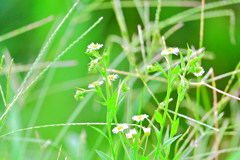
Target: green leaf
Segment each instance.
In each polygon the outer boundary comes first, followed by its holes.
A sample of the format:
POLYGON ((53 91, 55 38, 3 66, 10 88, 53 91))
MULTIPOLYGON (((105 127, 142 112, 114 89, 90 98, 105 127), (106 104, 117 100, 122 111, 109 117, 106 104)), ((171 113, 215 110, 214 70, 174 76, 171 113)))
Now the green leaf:
POLYGON ((178 66, 174 68, 171 72, 171 74, 178 74, 180 69, 180 68, 179 64, 178 66))
POLYGON ((108 50, 106 54, 104 51, 104 55, 103 55, 105 63, 106 69, 108 66, 109 61, 110 47, 108 47, 108 50))
POLYGON ((159 112, 155 110, 155 119, 158 123, 162 125, 163 124, 163 120, 162 116, 159 112))
POLYGON ((188 62, 192 53, 192 50, 190 49, 188 43, 187 45, 188 50, 187 53, 187 60, 188 62))
POLYGON ((151 157, 156 150, 157 149, 156 146, 152 145, 153 149, 154 148, 151 153, 146 157, 149 158, 150 158, 150 155, 151 157))
POLYGON ((96 149, 97 154, 101 157, 102 160, 111 160, 113 159, 106 154, 101 151, 97 150, 96 149))
POLYGON ((181 136, 181 134, 179 135, 174 137, 170 139, 165 142, 160 150, 160 151, 164 149, 166 147, 172 144, 175 140, 181 136))
POLYGON ((97 100, 94 99, 94 101, 105 106, 107 106, 107 102, 101 102, 97 100))
POLYGON ((169 126, 167 126, 167 128, 164 138, 164 143, 166 143, 169 139, 169 126))
POLYGON ((2 69, 4 58, 5 58, 3 54, 2 56, 0 66, 0 74, 2 69))
POLYGON ((122 81, 125 82, 131 77, 131 74, 130 74, 122 81))
POLYGON ((115 90, 110 100, 108 108, 108 113, 112 108, 116 108, 115 107, 117 96, 117 90, 115 90))
POLYGON ((194 66, 190 66, 190 68, 188 70, 187 74, 195 72, 194 71, 195 67, 194 66))
POLYGON ((181 60, 181 68, 185 68, 185 62, 183 56, 181 52, 179 52, 181 60))
POLYGON ((149 159, 143 156, 139 156, 140 160, 149 160, 149 159))
POLYGON ((157 136, 158 137, 160 133, 160 131, 155 127, 151 121, 152 120, 150 120, 147 118, 148 121, 153 127, 157 136))
POLYGON ((174 136, 177 132, 178 127, 179 123, 179 118, 173 123, 172 128, 172 136, 174 136))
POLYGON ((103 131, 98 128, 97 128, 93 126, 89 126, 101 134, 109 141, 109 139, 103 131))
POLYGON ((132 148, 130 148, 130 153, 129 154, 130 160, 135 160, 135 156, 134 149, 132 148))
MULTIPOLYGON (((167 128, 164 138, 164 145, 169 139, 169 126, 167 126, 167 128)), ((167 146, 164 150, 165 154, 167 153, 167 146)))
POLYGON ((156 64, 159 71, 162 72, 164 76, 168 79, 168 76, 161 66, 158 62, 155 62, 155 64, 156 64))
POLYGON ((178 159, 182 153, 181 152, 176 156, 175 156, 173 160, 178 160, 178 159))
POLYGON ((182 101, 183 100, 186 89, 182 89, 180 96, 180 101, 182 101))
POLYGON ((200 56, 195 58, 190 61, 189 62, 189 66, 191 66, 199 61, 204 55, 203 53, 201 56, 200 54, 200 56))
POLYGON ((126 93, 127 92, 123 93, 119 99, 118 98, 117 106, 119 106, 119 105, 125 97, 126 95, 126 93))

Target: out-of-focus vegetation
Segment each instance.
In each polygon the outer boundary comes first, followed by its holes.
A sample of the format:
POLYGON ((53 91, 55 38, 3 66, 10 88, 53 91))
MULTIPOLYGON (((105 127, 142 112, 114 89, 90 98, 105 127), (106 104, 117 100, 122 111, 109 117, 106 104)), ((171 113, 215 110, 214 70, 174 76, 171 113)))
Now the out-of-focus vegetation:
MULTIPOLYGON (((91 26, 102 16, 103 20, 98 24, 67 52, 19 98, 1 122, 0 135, 16 130, 29 127, 54 124, 93 122, 106 122, 106 107, 99 104, 93 100, 99 100, 97 94, 88 94, 81 103, 73 98, 77 87, 87 88, 89 84, 98 79, 100 74, 88 73, 89 58, 85 53, 88 45, 93 42, 103 43, 106 50, 110 46, 110 69, 135 73, 122 49, 122 45, 126 46, 122 32, 119 26, 120 20, 116 18, 116 13, 113 8, 119 0, 109 1, 98 0, 94 1, 84 0, 79 2, 75 8, 63 24, 42 57, 23 87, 27 87, 41 71, 91 26)), ((8 89, 7 80, 12 57, 14 59, 11 71, 11 76, 9 86, 8 100, 9 104, 13 101, 24 78, 48 39, 75 2, 71 0, 59 1, 55 0, 21 1, 12 0, 8 1, 0 0, 0 57, 5 56, 3 67, 0 74, 0 84, 5 96, 8 89)), ((62 146, 60 159, 67 157, 71 159, 99 159, 95 149, 111 154, 109 143, 97 132, 88 125, 83 126, 64 126, 35 129, 19 132, 0 138, 0 159, 57 159, 60 146, 62 146)), ((218 1, 205 1, 203 45, 205 49, 205 56, 201 62, 206 74, 212 66, 215 77, 235 70, 240 60, 240 0, 218 1), (214 7, 218 3, 223 5, 214 7)), ((201 1, 170 1, 162 1, 159 24, 160 28, 160 34, 165 36, 167 46, 179 47, 182 53, 187 53, 187 44, 199 50, 201 6, 201 1), (195 7, 195 12, 181 14, 185 11, 189 11, 195 7), (176 19, 171 19, 174 15, 176 19)), ((239 130, 238 121, 240 117, 239 101, 229 98, 224 104, 220 105, 223 109, 218 114, 224 112, 223 117, 219 119, 219 149, 225 152, 219 155, 219 159, 226 159, 233 160, 239 157, 239 148, 235 148, 238 152, 231 149, 239 146, 239 130)), ((135 1, 121 1, 122 10, 127 29, 128 41, 132 42, 137 40, 139 23, 143 29, 149 30, 149 25, 154 23, 158 1, 135 1)), ((118 112, 119 122, 131 123, 131 117, 138 113, 140 106, 142 112, 152 117, 157 106, 149 93, 145 89, 143 102, 140 101, 144 84, 140 79, 129 82, 131 90, 126 97, 122 107, 118 112)), ((213 90, 204 86, 200 87, 199 115, 195 117, 195 109, 190 106, 196 106, 196 86, 191 86, 185 99, 180 106, 179 113, 186 115, 191 118, 200 120, 213 106, 213 90)), ((210 156, 215 155, 214 144, 215 133, 203 138, 196 148, 190 153, 188 157, 211 152, 213 153, 201 158, 214 159, 210 156)), ((166 84, 150 80, 149 87, 161 103, 166 95, 166 84)), ((239 74, 235 75, 226 92, 239 97, 239 74)), ((140 65, 142 61, 140 45, 135 46, 133 42, 131 48, 135 62, 140 65)), ((196 126, 196 124, 181 118, 178 134, 184 134, 189 126, 196 126)), ((229 82, 230 76, 216 80, 216 88, 224 91, 229 82)), ((0 117, 5 112, 6 108, 1 93, 0 100, 0 117)), ((174 110, 177 94, 173 92, 172 99, 169 108, 174 110)), ((158 37, 159 46, 153 55, 160 53, 163 49, 160 44, 162 39, 158 37)), ((204 123, 212 125, 214 116, 210 116, 204 123)), ((198 126, 199 134, 207 130, 206 127, 198 126)), ((118 136, 112 136, 116 146, 118 142, 118 136)), ((149 137, 149 143, 156 141, 156 137, 149 137)), ((221 98, 223 94, 217 93, 217 103, 221 98)), ((100 129, 106 132, 105 126, 99 126, 100 129)), ((197 82, 197 78, 191 77, 192 81, 197 82)), ((153 150, 150 145, 146 152, 153 150)), ((119 74, 122 80, 126 76, 119 74)), ((117 159, 124 159, 120 154, 117 159)), ((173 152, 169 158, 173 158, 173 152)), ((193 135, 192 140, 196 139, 193 135)), ((188 133, 184 140, 188 137, 188 133)))

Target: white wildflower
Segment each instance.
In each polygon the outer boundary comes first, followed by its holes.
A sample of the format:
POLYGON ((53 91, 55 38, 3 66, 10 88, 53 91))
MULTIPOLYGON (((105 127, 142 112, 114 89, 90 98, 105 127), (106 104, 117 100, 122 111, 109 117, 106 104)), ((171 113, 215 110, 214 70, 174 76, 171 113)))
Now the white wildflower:
POLYGON ((144 114, 138 116, 134 116, 133 115, 132 120, 137 121, 139 122, 145 120, 143 119, 150 117, 148 115, 144 114))
POLYGON ((126 134, 126 138, 128 139, 132 139, 133 137, 131 133, 130 132, 126 134))
POLYGON ((193 73, 196 77, 201 76, 203 75, 205 71, 204 71, 203 67, 197 67, 194 71, 194 73, 193 73))
POLYGON ((103 47, 103 44, 97 44, 99 43, 94 44, 93 41, 89 46, 88 44, 88 48, 86 52, 91 52, 93 50, 98 50, 103 47))
MULTIPOLYGON (((111 81, 114 81, 118 78, 120 77, 116 74, 111 74, 113 75, 109 75, 107 76, 108 82, 108 84, 111 85, 111 81)), ((106 79, 104 78, 103 78, 104 80, 106 79)))
POLYGON ((103 83, 103 81, 96 81, 94 82, 90 84, 89 84, 88 88, 95 88, 95 86, 102 85, 103 83))
POLYGON ((113 129, 112 132, 116 134, 120 131, 121 132, 122 132, 129 127, 128 126, 126 123, 122 123, 124 124, 118 124, 118 126, 113 129))
POLYGON ((178 55, 177 52, 178 54, 179 50, 176 46, 176 48, 169 48, 165 50, 164 49, 161 53, 162 56, 170 55, 168 54, 173 54, 178 55))
POLYGON ((149 136, 151 131, 151 128, 147 128, 143 127, 142 128, 144 132, 145 136, 149 136))

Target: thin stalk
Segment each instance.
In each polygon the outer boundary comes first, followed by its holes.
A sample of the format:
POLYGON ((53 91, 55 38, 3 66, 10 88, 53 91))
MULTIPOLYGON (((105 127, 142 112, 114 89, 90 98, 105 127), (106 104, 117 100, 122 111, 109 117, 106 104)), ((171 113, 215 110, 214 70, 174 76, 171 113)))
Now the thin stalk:
MULTIPOLYGON (((23 132, 23 131, 36 129, 43 128, 53 127, 66 126, 88 126, 93 125, 100 126, 98 125, 102 126, 102 125, 106 126, 107 124, 108 123, 98 122, 94 123, 90 122, 88 123, 69 123, 57 124, 53 124, 47 125, 37 126, 26 128, 21 129, 9 132, 0 136, 0 139, 6 136, 19 132, 23 132)), ((126 124, 129 126, 134 126, 134 127, 136 126, 140 128, 140 126, 135 124, 126 124)), ((112 123, 110 124, 115 126, 116 124, 117 123, 112 123)))
MULTIPOLYGON (((171 69, 172 61, 172 57, 173 56, 169 55, 170 59, 169 57, 169 64, 168 77, 169 75, 168 82, 168 86, 167 90, 166 103, 164 110, 163 122, 161 127, 160 134, 158 138, 158 144, 156 153, 155 158, 155 160, 157 159, 158 155, 161 142, 161 138, 162 136, 165 123, 167 114, 169 101, 170 97, 171 89, 171 69)), ((165 158, 166 160, 168 156, 168 153, 165 158)))
MULTIPOLYGON (((204 12, 205 0, 202 0, 201 7, 201 12, 200 27, 200 33, 199 48, 202 48, 203 44, 203 38, 204 22, 204 12)), ((198 120, 200 119, 199 116, 200 98, 200 86, 197 86, 196 91, 196 120, 200 121, 198 120)), ((198 137, 198 132, 195 132, 195 139, 199 138, 198 137)), ((194 148, 194 155, 196 154, 197 150, 198 149, 194 148)), ((200 77, 197 78, 198 82, 202 81, 201 80, 200 77)), ((200 66, 201 64, 201 59, 199 62, 200 66)))
MULTIPOLYGON (((217 103, 217 93, 214 89, 213 91, 213 101, 214 99, 213 106, 214 110, 213 115, 213 121, 215 125, 215 128, 218 128, 218 122, 217 118, 218 114, 217 106, 218 108, 217 103)), ((215 137, 215 143, 214 141, 215 147, 215 152, 219 151, 218 150, 219 143, 218 136, 218 132, 216 132, 215 137)), ((215 81, 212 81, 213 88, 214 87, 216 87, 216 85, 215 81)), ((218 160, 218 155, 216 152, 215 156, 215 160, 218 160)), ((214 72, 213 73, 212 71, 211 76, 214 77, 214 72)))
MULTIPOLYGON (((31 85, 27 86, 25 90, 23 92, 23 87, 19 87, 22 89, 18 92, 17 96, 14 97, 14 102, 13 100, 11 104, 10 104, 8 108, 13 106, 13 105, 17 99, 27 91, 41 76, 61 57, 69 50, 78 42, 89 32, 104 18, 102 17, 97 20, 99 21, 97 21, 86 31, 72 43, 59 55, 41 72, 30 84, 31 85)), ((7 109, 1 117, 0 120, 0 122, 7 113, 8 113, 9 109, 7 109)))
POLYGON ((180 92, 178 92, 177 104, 176 105, 174 117, 173 122, 173 124, 176 120, 179 107, 181 100, 180 102, 180 97, 179 93, 181 94, 181 88, 182 89, 180 85, 179 87, 179 81, 177 78, 177 87, 180 91, 180 92))
POLYGON ((14 37, 18 35, 34 29, 42 26, 43 25, 44 25, 54 20, 54 16, 52 15, 39 21, 37 21, 28 25, 22 27, 17 29, 5 34, 0 36, 0 42, 1 42, 7 39, 14 37))
POLYGON ((120 134, 120 138, 123 148, 127 154, 130 160, 130 155, 128 153, 125 143, 124 143, 122 134, 120 134))
POLYGON ((144 157, 146 149, 147 146, 148 138, 147 136, 145 143, 143 154, 144 157))
POLYGON ((7 83, 6 96, 6 110, 8 106, 9 93, 9 89, 10 79, 11 71, 13 63, 13 59, 12 59, 10 64, 8 76, 7 83))
POLYGON ((6 56, 2 55, 0 66, 0 74, 2 69, 4 59, 5 57, 6 56))
MULTIPOLYGON (((177 115, 179 107, 181 101, 180 100, 181 89, 182 89, 180 85, 179 87, 179 81, 177 77, 177 83, 178 95, 177 102, 175 110, 174 118, 172 124, 173 125, 176 121, 177 117, 178 113, 177 115)), ((170 152, 171 146, 170 144, 167 151, 167 152, 166 156, 167 154, 166 160, 170 152)), ((174 130, 171 130, 170 139, 174 137, 172 136, 174 136, 172 131, 174 130)))
POLYGON ((111 96, 110 95, 109 83, 107 75, 107 70, 105 64, 104 67, 104 74, 103 76, 105 77, 106 83, 107 100, 107 124, 108 128, 109 142, 111 147, 113 159, 115 160, 116 159, 115 156, 114 148, 112 140, 111 124, 112 118, 112 113, 110 109, 109 108, 111 96))
MULTIPOLYGON (((20 92, 24 86, 26 82, 30 76, 33 71, 33 70, 38 62, 39 62, 41 58, 44 54, 46 50, 50 45, 58 32, 61 27, 65 21, 69 16, 71 13, 75 8, 79 2, 81 0, 77 0, 73 5, 71 8, 62 20, 58 26, 54 31, 53 33, 48 40, 41 51, 40 52, 38 56, 34 62, 31 68, 24 79, 19 89, 18 88, 18 92, 20 92)), ((23 92, 25 92, 24 90, 23 92)))

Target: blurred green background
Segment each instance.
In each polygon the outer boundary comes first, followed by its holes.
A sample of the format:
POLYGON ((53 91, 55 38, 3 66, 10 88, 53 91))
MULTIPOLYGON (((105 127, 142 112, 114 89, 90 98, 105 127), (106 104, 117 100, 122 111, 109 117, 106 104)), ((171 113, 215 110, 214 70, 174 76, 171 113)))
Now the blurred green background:
MULTIPOLYGON (((84 53, 91 42, 97 42, 103 44, 106 48, 111 44, 111 63, 120 54, 121 48, 119 44, 113 43, 114 39, 110 39, 110 35, 115 35, 122 36, 113 10, 110 1, 96 1, 82 0, 77 6, 69 18, 63 25, 53 42, 45 58, 40 61, 44 62, 48 62, 53 60, 55 56, 59 54, 70 44, 94 23, 99 17, 105 17, 98 25, 72 48, 61 58, 62 66, 55 68, 51 68, 28 92, 23 95, 13 107, 5 120, 5 124, 2 131, 10 131, 33 126, 51 124, 66 123, 71 117, 73 122, 105 122, 105 118, 106 108, 93 101, 98 98, 96 94, 82 104, 74 99, 75 87, 87 88, 88 85, 100 77, 96 74, 89 74, 87 70, 87 66, 90 61, 88 57, 84 53), (37 116, 31 117, 36 107, 40 108, 37 116), (31 123, 33 118, 36 118, 36 123, 31 123), (79 104, 84 106, 79 108, 79 104), (75 118, 72 114, 76 114, 75 118), (71 65, 67 67, 64 65, 71 65)), ((3 35, 14 30, 52 15, 54 16, 53 21, 32 30, 0 42, 0 55, 9 53, 14 60, 14 66, 32 64, 43 46, 46 40, 63 18, 74 3, 72 0, 34 0, 36 1, 28 0, 23 1, 11 0, 0 0, 0 35, 3 35)), ((65 132, 61 132, 64 127, 55 127, 39 129, 31 132, 29 137, 26 137, 26 132, 21 132, 8 137, 5 141, 0 143, 1 147, 0 156, 6 159, 20 159, 24 157, 27 159, 44 159, 46 155, 50 154, 51 159, 56 159, 60 144, 62 144, 63 150, 63 155, 67 156, 71 159, 88 159, 88 156, 97 157, 94 149, 90 156, 89 154, 82 157, 81 153, 90 153, 85 150, 92 150, 99 134, 91 128, 87 126, 71 126, 65 132), (31 137, 35 140, 38 135, 40 139, 54 142, 57 136, 59 141, 44 148, 45 141, 41 143, 35 142, 29 143, 24 150, 24 142, 32 141, 31 137), (78 137, 84 137, 84 131, 86 131, 86 141, 78 137), (53 147, 53 152, 49 152, 48 147, 53 147), (86 147, 81 148, 85 143, 86 147), (21 139, 17 137, 25 137, 21 139)), ((235 15, 235 30, 234 37, 236 41, 235 46, 231 43, 229 34, 230 18, 227 16, 215 18, 205 19, 204 24, 204 34, 203 45, 207 51, 213 52, 214 58, 210 60, 206 59, 202 60, 202 65, 207 72, 212 66, 215 76, 234 70, 240 59, 240 4, 235 4, 218 8, 218 10, 225 9, 231 9, 235 15)), ((178 30, 166 40, 167 45, 182 48, 186 48, 186 44, 193 45, 197 50, 199 45, 199 41, 200 19, 195 21, 185 22, 183 27, 178 30)), ((130 37, 134 37, 138 32, 137 25, 142 23, 137 11, 136 7, 125 7, 123 10, 124 15, 130 37)), ((181 6, 163 6, 161 11, 160 20, 164 20, 191 7, 181 6)), ((17 72, 12 71, 12 76, 11 85, 10 102, 12 101, 15 94, 27 71, 17 72)), ((4 90, 6 89, 6 72, 9 64, 5 63, 6 65, 0 76, 1 84, 4 90)), ((129 64, 126 58, 115 69, 128 71, 129 64)), ((227 85, 228 77, 217 81, 217 88, 222 89, 227 85)), ((154 22, 156 7, 150 7, 150 20, 154 22)), ((103 151, 108 144, 105 140, 96 148, 103 151)), ((0 99, 0 114, 4 112, 3 102, 0 99)), ((153 112, 145 107, 143 111, 151 115, 153 112)), ((169 26, 161 31, 162 34, 173 26, 169 26)), ((44 68, 33 71, 35 76, 44 68)), ((200 4, 200 1, 191 1, 193 5, 200 4)), ((134 89, 138 90, 137 83, 134 89)), ((119 76, 123 78, 126 76, 119 76)))

